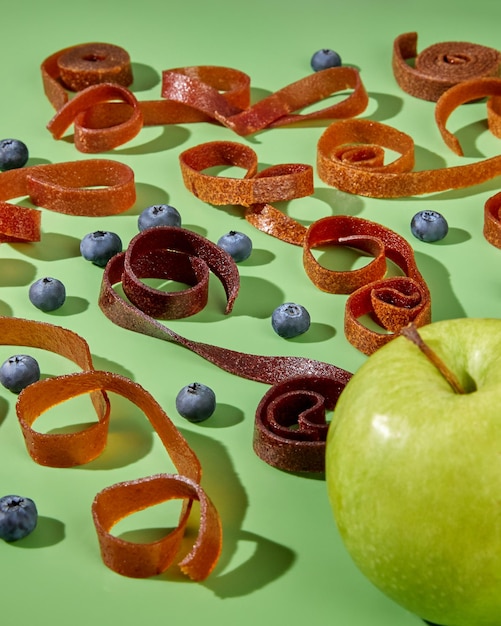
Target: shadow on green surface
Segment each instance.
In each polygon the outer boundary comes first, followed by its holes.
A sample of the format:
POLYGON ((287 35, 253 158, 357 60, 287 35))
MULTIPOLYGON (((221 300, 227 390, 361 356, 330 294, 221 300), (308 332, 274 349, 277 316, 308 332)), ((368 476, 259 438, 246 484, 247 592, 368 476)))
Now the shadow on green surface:
POLYGON ((6 418, 8 414, 9 410, 9 405, 8 401, 4 398, 0 396, 0 427, 6 418))
MULTIPOLYGON (((133 92, 146 91, 151 89, 160 83, 161 78, 159 73, 153 68, 145 64, 134 62, 132 62, 131 65, 133 77, 133 82, 129 89, 133 92)), ((158 97, 160 98, 160 93, 158 97)))
POLYGON ((241 276, 240 281, 240 291, 232 312, 233 316, 243 315, 263 319, 268 318, 276 307, 284 302, 284 295, 283 291, 270 281, 260 278, 248 276, 241 276))
POLYGON ((447 246, 459 244, 471 239, 471 234, 467 231, 463 229, 453 227, 449 227, 449 229, 446 237, 443 239, 433 243, 432 245, 437 246, 447 246))
POLYGON ((82 313, 88 309, 90 304, 89 301, 84 298, 78 296, 74 296, 68 295, 64 303, 60 308, 50 312, 47 312, 47 315, 55 317, 64 317, 78 314, 82 313))
POLYGON ((5 302, 0 300, 0 315, 5 317, 9 317, 13 316, 13 312, 11 307, 5 302))
MULTIPOLYGON (((0 287, 22 286, 31 284, 35 279, 37 271, 36 267, 29 262, 17 259, 2 259, 0 262, 0 287)), ((18 249, 24 253, 26 248, 21 247, 18 249)))
POLYGON ((377 105, 377 109, 368 117, 372 120, 382 122, 385 120, 391 119, 399 114, 403 107, 404 102, 402 98, 388 94, 377 92, 369 92, 368 94, 369 98, 376 101, 377 105))
POLYGON ((365 201, 362 197, 339 190, 333 187, 316 187, 314 193, 314 197, 326 203, 332 209, 332 215, 345 215, 356 216, 364 210, 365 201))
POLYGON ((136 201, 133 207, 123 214, 126 215, 139 215, 143 209, 149 206, 157 204, 169 204, 169 196, 165 190, 156 186, 136 181, 136 201))
POLYGON ((65 525, 57 519, 39 515, 37 525, 35 529, 31 534, 24 538, 9 544, 17 548, 32 549, 43 548, 55 545, 65 539, 65 525))
MULTIPOLYGON (((111 155, 138 155, 155 153, 159 153, 177 148, 186 142, 191 135, 189 130, 178 125, 170 124, 172 125, 159 126, 155 127, 156 131, 160 133, 157 137, 141 144, 113 150, 108 153, 111 155)), ((141 133, 137 136, 140 137, 141 133)))
POLYGON ((432 309, 433 321, 444 319, 465 317, 466 313, 462 305, 452 289, 449 272, 445 267, 432 256, 418 252, 415 253, 416 262, 430 290, 432 301, 432 309))
POLYGON ((98 470, 108 470, 128 466, 147 456, 152 450, 154 438, 154 431, 151 424, 140 408, 123 396, 110 392, 109 396, 111 404, 111 415, 106 447, 100 456, 93 461, 79 467, 83 469, 98 470))
POLYGON ((486 120, 476 121, 461 128, 454 132, 454 134, 458 140, 463 150, 465 158, 486 158, 486 155, 480 151, 476 145, 476 141, 478 140, 479 136, 488 131, 488 128, 486 120))
MULTIPOLYGON (((296 557, 288 547, 242 529, 242 525, 248 508, 248 496, 234 468, 231 458, 224 445, 202 433, 180 429, 183 434, 198 456, 203 468, 203 487, 217 508, 221 518, 224 536, 223 549, 220 559, 214 571, 208 579, 200 584, 211 590, 220 598, 238 597, 251 594, 283 575, 292 565, 296 557), (249 556, 248 546, 244 544, 250 544, 252 551, 249 556)), ((174 568, 170 568, 167 572, 152 580, 188 581, 174 568)))
POLYGON ((217 570, 203 585, 212 590, 218 597, 223 598, 239 597, 251 594, 264 587, 285 574, 292 566, 296 559, 295 553, 287 547, 264 537, 247 531, 241 531, 236 537, 238 542, 251 542, 254 546, 254 550, 251 556, 245 562, 222 574, 218 575, 217 570))
POLYGON ((277 256, 272 252, 270 250, 264 249, 253 248, 251 256, 247 259, 239 264, 239 266, 244 266, 254 267, 266 265, 273 261, 277 256))
POLYGON ((80 257, 80 239, 66 234, 47 232, 49 233, 42 233, 41 241, 27 244, 13 244, 13 247, 19 252, 38 261, 56 261, 80 257))
POLYGON ((228 404, 218 402, 215 413, 209 419, 199 423, 200 428, 213 429, 217 429, 231 427, 236 425, 244 420, 244 413, 236 407, 228 404))

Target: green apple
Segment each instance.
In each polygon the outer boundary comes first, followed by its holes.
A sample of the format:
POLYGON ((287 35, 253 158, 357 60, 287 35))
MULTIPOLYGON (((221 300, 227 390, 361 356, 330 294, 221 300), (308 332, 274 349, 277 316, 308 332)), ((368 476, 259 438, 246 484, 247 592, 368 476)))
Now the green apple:
POLYGON ((422 618, 445 626, 501 626, 501 320, 466 318, 436 322, 418 329, 423 341, 457 377, 465 393, 455 391, 443 374, 414 342, 403 336, 397 337, 369 357, 353 376, 339 398, 328 433, 326 452, 326 481, 337 527, 347 549, 360 570, 381 590, 399 604, 422 618))

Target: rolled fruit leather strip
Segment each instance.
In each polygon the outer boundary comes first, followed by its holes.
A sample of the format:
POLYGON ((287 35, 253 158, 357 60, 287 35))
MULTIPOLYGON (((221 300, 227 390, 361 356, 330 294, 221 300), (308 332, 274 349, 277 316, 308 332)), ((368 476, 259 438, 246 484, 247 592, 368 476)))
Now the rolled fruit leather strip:
POLYGON ((285 201, 313 194, 313 167, 305 164, 285 164, 272 166, 258 172, 258 157, 254 150, 242 143, 223 141, 215 141, 197 145, 181 153, 179 159, 183 180, 187 189, 202 201, 215 205, 226 205, 233 204, 246 207, 245 216, 246 220, 260 230, 296 245, 302 245, 305 231, 305 227, 272 206, 270 202, 285 201), (245 170, 245 175, 241 178, 211 175, 205 171, 215 166, 236 166, 245 170))
POLYGON ((4 201, 27 195, 33 204, 54 211, 71 215, 88 216, 101 216, 122 213, 133 206, 136 196, 134 174, 131 168, 124 164, 106 159, 88 159, 88 160, 29 166, 6 171, 0 174, 0 241, 15 241, 34 242, 40 240, 41 215, 38 210, 15 205, 4 201))
MULTIPOLYGON (((301 357, 277 356, 262 356, 244 353, 205 343, 190 340, 179 335, 151 316, 149 297, 142 300, 138 296, 135 305, 121 297, 113 286, 120 282, 129 271, 125 263, 126 252, 114 256, 105 267, 99 298, 99 305, 104 314, 114 323, 123 328, 151 336, 183 346, 224 370, 241 377, 269 384, 273 384, 295 375, 322 375, 345 381, 351 376, 348 372, 331 364, 301 357)), ((128 245, 130 258, 136 258, 133 248, 140 245, 143 238, 148 236, 148 231, 142 231, 128 245)), ((230 313, 232 300, 230 295, 225 313, 230 313)), ((158 262, 162 262, 161 255, 157 255, 158 262)))
POLYGON ((368 97, 358 71, 350 67, 330 68, 305 77, 281 89, 253 105, 250 105, 250 78, 244 73, 232 68, 213 66, 197 66, 164 70, 162 74, 162 100, 138 102, 127 88, 127 81, 122 81, 115 92, 111 88, 114 81, 112 72, 95 72, 95 84, 88 66, 91 57, 99 67, 101 57, 106 61, 105 53, 92 52, 92 44, 82 44, 48 57, 41 66, 45 92, 57 112, 47 126, 56 138, 60 138, 71 123, 75 122, 75 142, 78 149, 84 152, 95 152, 112 149, 134 137, 143 125, 158 125, 210 121, 222 124, 241 135, 248 135, 266 128, 291 124, 300 121, 351 117, 364 111, 368 103, 368 97), (303 115, 295 112, 345 90, 353 90, 343 101, 303 115), (64 84, 65 75, 61 68, 61 56, 66 59, 65 72, 72 70, 70 84, 64 84), (86 86, 69 101, 67 90, 79 91, 80 85, 86 86), (84 77, 80 82, 77 77, 80 71, 84 72, 84 77), (75 66, 71 69, 71 59, 75 59, 75 66), (116 97, 123 102, 111 101, 116 97))
POLYGON ((467 80, 483 77, 498 76, 501 63, 501 53, 497 50, 486 46, 465 42, 445 42, 434 44, 417 54, 417 42, 418 36, 416 32, 407 32, 395 38, 393 46, 392 65, 394 76, 399 86, 407 93, 418 98, 430 101, 437 101, 441 95, 451 87, 467 80))
POLYGON ((181 227, 161 226, 143 231, 132 239, 123 255, 122 289, 132 304, 146 308, 150 315, 158 319, 178 319, 187 317, 196 313, 203 309, 207 303, 210 271, 214 273, 222 283, 227 298, 226 313, 231 311, 239 290, 240 280, 238 269, 232 257, 224 250, 204 237, 181 227), (187 289, 172 292, 155 289, 143 282, 142 278, 160 278, 178 281, 190 285, 187 289))
POLYGON ((497 156, 472 163, 433 170, 424 170, 414 171, 415 156, 413 138, 389 125, 365 119, 335 121, 322 134, 317 145, 317 172, 322 181, 329 185, 346 192, 369 197, 388 198, 399 198, 470 187, 490 180, 501 175, 501 156, 497 156), (385 150, 395 151, 399 156, 391 162, 385 163, 385 150))
POLYGON ((93 516, 104 562, 113 570, 127 576, 146 577, 158 574, 173 563, 186 527, 192 502, 198 499, 201 511, 199 535, 191 551, 179 564, 183 572, 195 580, 203 580, 211 572, 217 561, 221 550, 221 525, 216 509, 200 486, 201 466, 196 455, 159 405, 145 389, 125 377, 109 372, 95 370, 87 342, 76 333, 51 324, 10 317, 0 317, 0 334, 3 345, 23 345, 51 351, 71 360, 80 367, 83 371, 41 380, 25 388, 19 395, 16 405, 16 410, 29 455, 39 464, 52 467, 70 467, 92 461, 105 449, 110 416, 109 390, 122 395, 141 408, 158 434, 180 475, 163 474, 121 483, 107 488, 96 496, 93 506, 93 516), (125 516, 169 499, 183 499, 183 506, 178 527, 159 541, 137 545, 111 535, 111 528, 125 516), (54 434, 37 432, 32 426, 40 415, 55 405, 84 394, 89 394, 98 419, 96 423, 82 431, 54 434))
POLYGON ((303 262, 306 273, 318 288, 330 293, 350 294, 346 302, 344 326, 345 335, 349 342, 366 355, 370 355, 390 340, 412 321, 419 327, 431 321, 431 296, 427 285, 416 264, 413 250, 409 243, 397 233, 377 223, 361 218, 340 215, 323 218, 311 224, 307 231, 303 244, 303 262), (356 248, 373 255, 374 259, 360 269, 344 271, 331 270, 320 265, 312 252, 316 248, 340 244, 356 248), (386 278, 387 260, 392 261, 405 275, 386 278), (385 332, 379 332, 361 323, 360 319, 368 314, 385 332))
POLYGON ((311 472, 320 473, 325 472, 325 450, 328 425, 325 411, 333 409, 345 385, 345 381, 337 380, 323 376, 296 376, 273 385, 260 401, 256 411, 253 440, 253 448, 257 455, 267 463, 282 470, 297 473, 311 472))
MULTIPOLYGON (((487 118, 489 130, 497 137, 501 139, 501 78, 480 78, 466 81, 456 86, 452 87, 439 98, 435 110, 435 116, 437 125, 446 144, 452 151, 461 156, 464 154, 462 147, 455 135, 446 128, 447 121, 456 108, 465 103, 487 97, 487 118)), ((501 248, 501 195, 497 193, 486 201, 484 208, 484 221, 483 234, 487 241, 496 247, 501 248)))
MULTIPOLYGON (((125 264, 126 252, 113 256, 105 268, 99 300, 99 305, 106 316, 115 324, 127 329, 181 345, 224 370, 241 377, 273 385, 285 383, 289 392, 281 401, 281 410, 289 414, 289 423, 284 425, 279 435, 272 430, 267 434, 270 421, 263 423, 255 440, 254 448, 262 460, 288 471, 307 472, 322 471, 325 448, 326 427, 313 426, 297 430, 294 425, 297 416, 298 398, 316 393, 315 397, 319 406, 323 406, 325 400, 330 405, 335 390, 341 390, 351 377, 350 373, 333 365, 301 357, 258 356, 186 339, 156 320, 153 315, 158 309, 149 296, 143 299, 136 297, 135 304, 122 298, 113 286, 120 281, 124 281, 131 267, 125 264), (331 391, 324 400, 318 392, 310 390, 310 386, 317 387, 319 379, 326 380, 331 391), (317 443, 311 444, 311 428, 315 430, 317 443), (306 434, 305 438, 299 437, 299 431, 306 434)), ((141 244, 141 240, 148 237, 148 231, 143 231, 132 240, 127 251, 141 244)), ((131 252, 130 257, 143 268, 148 267, 140 262, 140 255, 131 252)), ((155 250, 154 256, 158 265, 166 261, 155 250)), ((298 416, 298 425, 310 423, 298 416)), ((142 251, 146 256, 149 246, 145 245, 142 251)))
MULTIPOLYGON (((370 313, 385 330, 397 332, 412 320, 420 326, 430 320, 430 297, 428 288, 416 265, 412 249, 406 241, 396 233, 371 221, 345 216, 335 216, 317 221, 307 228, 264 202, 279 199, 289 199, 314 192, 310 178, 295 186, 295 174, 287 179, 288 184, 281 184, 281 178, 267 175, 288 168, 296 168, 300 166, 275 166, 257 174, 257 157, 251 148, 232 142, 211 142, 188 149, 179 156, 185 186, 200 199, 214 205, 235 204, 247 207, 245 218, 257 228, 282 240, 303 247, 303 261, 306 273, 318 288, 331 293, 351 293, 360 287, 365 290, 348 301, 345 320, 345 332, 351 343, 367 355, 392 338, 362 326, 357 318, 370 313), (316 260, 312 252, 313 248, 332 244, 358 247, 374 256, 374 260, 361 270, 336 272, 322 267, 316 260), (244 179, 215 176, 204 172, 210 167, 227 164, 247 168, 244 179), (386 258, 395 262, 406 276, 372 289, 374 282, 383 279, 387 269, 386 258), (258 194, 252 185, 261 174, 266 186, 258 194)), ((311 173, 305 168, 304 173, 311 173)))
POLYGON ((54 53, 45 59, 41 65, 41 71, 44 91, 54 108, 59 111, 68 100, 68 90, 75 92, 79 91, 91 85, 110 82, 127 87, 132 83, 133 79, 130 57, 126 50, 116 45, 98 42, 91 42, 65 48, 54 53))

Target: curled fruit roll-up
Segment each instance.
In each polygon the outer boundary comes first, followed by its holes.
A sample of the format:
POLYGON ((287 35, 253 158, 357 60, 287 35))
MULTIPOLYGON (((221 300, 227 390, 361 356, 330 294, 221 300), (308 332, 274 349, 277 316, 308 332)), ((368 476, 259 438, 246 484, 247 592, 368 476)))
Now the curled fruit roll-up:
MULTIPOLYGON (((104 314, 118 326, 183 346, 216 365, 222 369, 238 376, 265 383, 273 384, 291 376, 310 373, 336 377, 345 371, 330 364, 302 357, 272 357, 248 354, 209 344, 189 340, 176 333, 155 318, 161 307, 148 292, 138 291, 134 296, 134 302, 121 297, 114 287, 118 282, 135 283, 138 277, 138 268, 142 268, 140 278, 156 277, 173 272, 177 274, 178 270, 171 267, 175 262, 183 264, 182 255, 166 256, 157 253, 160 249, 158 241, 169 241, 174 234, 176 239, 183 237, 183 229, 172 227, 156 227, 151 235, 149 230, 142 231, 132 239, 126 252, 114 256, 108 263, 104 270, 99 299, 99 305, 104 314), (153 256, 155 260, 153 267, 143 263, 141 259, 143 252, 151 246, 151 238, 157 239, 153 256), (130 260, 126 264, 126 256, 130 260)), ((232 276, 235 263, 230 255, 220 250, 211 259, 215 273, 220 276, 232 276), (216 269, 215 264, 221 264, 216 269)), ((230 313, 237 294, 236 285, 230 279, 225 286, 227 294, 226 314, 230 313)), ((183 293, 179 296, 173 291, 171 303, 173 314, 171 319, 177 316, 178 311, 184 309, 184 305, 177 307, 175 301, 177 297, 184 298, 183 293)), ((198 310, 204 307, 202 300, 192 305, 198 310)), ((202 237, 188 232, 185 247, 192 237, 202 237)), ((206 241, 207 253, 214 244, 206 241)), ((195 290, 198 298, 203 292, 195 290)))
MULTIPOLYGON (((312 223, 308 228, 273 207, 270 201, 296 198, 314 193, 309 166, 293 165, 273 166, 257 174, 257 158, 253 150, 234 142, 209 142, 187 150, 180 155, 181 170, 186 187, 201 200, 214 205, 234 204, 246 207, 245 218, 257 228, 275 237, 303 248, 303 262, 306 273, 318 288, 331 293, 352 294, 346 306, 345 333, 350 342, 363 352, 369 354, 394 336, 370 330, 359 322, 360 317, 369 314, 386 330, 395 333, 412 320, 419 326, 430 320, 430 297, 428 288, 416 265, 412 249, 408 242, 396 233, 374 222, 347 216, 332 216, 312 223), (336 272, 323 267, 316 260, 312 250, 323 245, 344 245, 358 248, 374 256, 374 260, 360 270, 336 272), (248 170, 244 178, 221 177, 206 172, 211 167, 224 164, 238 166, 248 170), (392 280, 384 278, 387 270, 387 259, 396 263, 406 275, 392 280), (262 175, 265 186, 256 194, 253 185, 259 182, 262 175)), ((404 166, 413 166, 412 140, 395 132, 388 140, 393 148, 399 146, 403 153, 404 166)), ((381 150, 367 150, 372 156, 371 165, 378 170, 380 166, 381 150)), ((362 148, 354 148, 355 153, 367 155, 362 148)))
POLYGON ((498 156, 467 164, 431 170, 414 170, 415 157, 413 138, 389 125, 369 120, 358 119, 334 122, 324 132, 317 143, 317 171, 320 178, 327 184, 346 192, 370 197, 387 198, 407 197, 469 187, 483 183, 501 174, 501 157, 498 156), (385 162, 386 151, 396 152, 398 156, 393 161, 385 162))
POLYGON ((318 119, 340 119, 360 114, 367 107, 368 97, 358 71, 350 67, 331 68, 306 76, 251 105, 250 79, 247 74, 232 68, 216 66, 197 66, 168 69, 162 72, 161 99, 139 102, 128 88, 132 80, 129 56, 124 50, 110 44, 91 43, 73 46, 57 52, 45 59, 41 66, 44 91, 57 112, 47 126, 55 138, 60 138, 73 122, 75 126, 75 146, 83 152, 98 152, 112 149, 134 138, 143 126, 205 122, 213 122, 223 125, 244 136, 269 128, 318 119), (312 112, 302 113, 298 112, 333 95, 348 90, 349 94, 341 101, 312 112), (70 98, 70 92, 78 92, 70 98))
POLYGON ((409 32, 399 36, 394 40, 392 63, 393 71, 396 81, 403 90, 413 96, 430 101, 437 101, 441 95, 451 87, 466 80, 483 77, 496 76, 501 65, 501 54, 498 50, 481 45, 464 42, 446 42, 434 44, 417 54, 417 32, 409 32))
POLYGON ((28 241, 32 242, 40 240, 40 212, 34 209, 22 207, 4 201, 28 195, 32 204, 65 214, 94 217, 121 213, 132 207, 136 198, 134 175, 132 169, 124 164, 112 160, 102 159, 90 159, 82 161, 68 162, 30 166, 7 171, 0 173, 0 241, 28 241))
POLYGON ((256 410, 253 441, 254 450, 258 456, 269 464, 285 471, 300 473, 306 472, 321 473, 325 471, 325 449, 328 426, 326 419, 326 411, 334 408, 340 395, 351 375, 347 374, 343 377, 331 377, 314 375, 308 376, 295 376, 275 385, 263 396, 256 410))
POLYGON ((85 340, 73 332, 51 324, 0 316, 0 335, 4 344, 30 346, 54 352, 74 362, 82 371, 41 380, 30 385, 21 391, 16 404, 16 411, 29 455, 39 464, 52 467, 69 467, 90 462, 101 454, 106 446, 110 417, 110 404, 107 391, 122 395, 141 409, 157 433, 179 474, 162 474, 119 483, 105 489, 96 496, 92 509, 93 516, 103 559, 107 566, 121 574, 134 577, 147 577, 159 574, 175 562, 179 548, 189 521, 190 510, 194 501, 200 502, 200 519, 198 536, 191 550, 178 564, 182 571, 194 580, 202 580, 210 574, 218 560, 222 544, 221 523, 216 509, 200 485, 201 466, 197 456, 154 398, 142 387, 124 376, 94 369, 89 348, 85 340), (183 504, 178 526, 159 541, 138 544, 124 540, 112 534, 111 530, 116 523, 126 516, 158 503, 174 499, 181 499, 183 504), (45 433, 35 430, 34 425, 37 418, 52 407, 83 394, 89 394, 98 421, 83 430, 61 433, 45 433))
POLYGON ((303 261, 306 273, 317 287, 329 293, 349 294, 345 307, 344 329, 347 340, 368 356, 390 340, 412 321, 419 327, 431 321, 431 299, 428 287, 416 264, 413 249, 406 240, 395 232, 375 222, 351 216, 331 216, 316 221, 307 230, 303 245, 303 261), (343 271, 328 269, 320 265, 313 254, 313 249, 331 245, 349 246, 363 251, 375 257, 361 269, 343 271), (386 277, 388 259, 401 269, 402 276, 386 277), (381 332, 367 326, 360 321, 365 316, 370 316, 381 328, 381 332))
MULTIPOLYGON (((188 339, 176 333, 155 318, 164 312, 156 295, 142 289, 135 291, 132 300, 123 298, 113 286, 121 281, 126 293, 126 284, 135 284, 141 278, 164 276, 164 272, 180 276, 184 270, 184 253, 163 254, 160 242, 164 244, 183 238, 183 229, 172 227, 158 227, 140 233, 131 241, 126 252, 114 256, 108 263, 104 271, 99 300, 100 308, 109 319, 120 327, 174 343, 186 348, 229 373, 245 378, 273 385, 284 385, 289 389, 299 390, 300 386, 316 385, 319 380, 325 381, 324 388, 330 387, 327 404, 332 405, 337 394, 345 385, 352 374, 331 364, 303 357, 283 356, 265 356, 250 354, 188 339), (292 378, 301 378, 301 383, 288 383, 292 378), (173 267, 178 262, 180 269, 173 267)), ((325 437, 326 425, 310 423, 312 416, 300 420, 305 427, 306 439, 304 445, 295 434, 287 438, 285 430, 294 430, 293 417, 297 416, 298 394, 294 393, 284 398, 281 404, 282 412, 288 412, 291 416, 278 440, 265 424, 256 431, 255 448, 257 455, 271 465, 290 471, 323 472, 325 437), (309 442, 312 436, 316 443, 311 446, 309 442)), ((227 271, 224 266, 227 260, 235 264, 229 255, 219 254, 211 258, 215 273, 223 276, 227 271), (214 267, 215 263, 222 263, 222 267, 214 267)), ((182 311, 186 311, 183 295, 178 296, 176 291, 169 305, 170 317, 175 317, 182 311), (177 297, 181 297, 181 306, 176 304, 177 297)), ((199 300, 200 307, 206 301, 201 292, 195 289, 192 295, 199 300)), ((226 313, 230 312, 234 294, 230 289, 226 313)), ((195 235, 191 234, 180 248, 187 248, 195 235)), ((197 241, 196 247, 204 248, 203 242, 197 241)), ((208 241, 205 255, 211 249, 208 241)), ((317 410, 316 414, 319 419, 321 414, 317 410)))

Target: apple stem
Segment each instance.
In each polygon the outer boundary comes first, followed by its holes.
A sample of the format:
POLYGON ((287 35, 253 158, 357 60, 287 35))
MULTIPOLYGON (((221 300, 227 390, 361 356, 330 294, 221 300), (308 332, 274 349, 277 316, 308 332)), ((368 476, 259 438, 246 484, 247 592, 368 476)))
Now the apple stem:
POLYGON ((461 394, 466 394, 465 390, 456 376, 443 361, 424 341, 419 333, 415 324, 412 322, 401 330, 401 334, 416 345, 436 367, 444 377, 456 393, 461 394))

